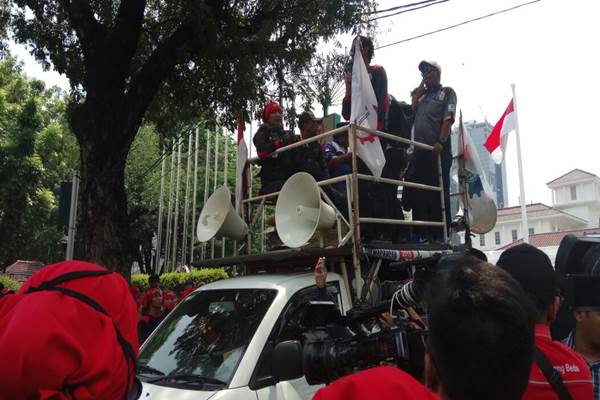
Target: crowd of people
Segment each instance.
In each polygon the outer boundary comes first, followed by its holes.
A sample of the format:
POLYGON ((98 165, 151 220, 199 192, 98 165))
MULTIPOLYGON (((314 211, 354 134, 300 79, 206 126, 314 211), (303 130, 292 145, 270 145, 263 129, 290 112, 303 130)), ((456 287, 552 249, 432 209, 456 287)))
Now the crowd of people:
MULTIPOLYGON (((564 296, 565 285, 554 270, 550 259, 540 250, 525 243, 505 250, 495 266, 468 255, 456 267, 437 273, 431 283, 425 300, 429 333, 426 340, 425 373, 422 381, 393 366, 376 367, 346 376, 319 390, 314 398, 318 400, 339 399, 443 399, 456 400, 479 399, 549 399, 600 400, 600 290, 588 292, 588 302, 571 307, 576 323, 563 342, 552 339, 550 327, 555 321, 564 296)), ((10 399, 111 399, 128 398, 140 385, 135 380, 135 366, 141 337, 138 328, 161 316, 177 301, 167 292, 161 292, 159 278, 152 275, 149 289, 135 300, 131 288, 121 276, 97 265, 79 261, 69 261, 47 266, 34 274, 17 292, 0 297, 0 397, 10 399), (141 319, 136 302, 148 311, 141 319)), ((320 262, 315 270, 316 286, 323 288, 327 277, 320 262)), ((596 255, 591 265, 600 265, 600 245, 587 251, 596 255)), ((390 315, 385 315, 380 330, 395 324, 390 315)), ((179 296, 184 297, 194 289, 189 285, 179 296)))
POLYGON ((161 290, 160 276, 153 274, 148 277, 148 289, 142 293, 138 287, 134 285, 130 285, 130 291, 136 304, 138 312, 138 335, 139 343, 143 343, 146 339, 156 328, 174 307, 192 293, 197 287, 190 281, 177 293, 171 290, 161 290))
MULTIPOLYGON (((393 366, 380 366, 349 375, 331 383, 317 392, 314 400, 361 399, 528 400, 547 399, 600 400, 600 307, 571 305, 575 323, 567 337, 552 338, 550 326, 555 322, 565 294, 565 284, 556 273, 549 258, 540 250, 526 243, 506 250, 494 266, 474 257, 466 257, 454 268, 438 273, 429 285, 425 302, 428 328, 424 378, 420 380, 393 366)), ((122 276, 97 265, 80 261, 66 261, 41 268, 16 293, 2 292, 0 301, 0 399, 133 399, 139 391, 135 368, 139 347, 172 309, 195 289, 190 281, 178 294, 162 290, 159 276, 150 275, 148 291, 143 292, 127 283, 122 276)), ((299 137, 283 129, 282 107, 270 102, 261 113, 263 122, 253 139, 260 159, 261 193, 275 193, 294 172, 309 172, 317 181, 346 174, 352 170, 347 134, 339 135, 323 146, 315 142, 275 155, 278 148, 318 135, 322 121, 308 110, 300 114, 298 123, 301 133, 299 137)), ((431 145, 434 152, 415 150, 411 155, 410 180, 420 183, 437 186, 437 155, 441 155, 445 194, 448 199, 448 179, 451 157, 449 136, 456 109, 456 95, 452 89, 440 85, 441 67, 432 61, 417 64, 424 80, 412 93, 412 134, 415 140, 431 145)), ((387 77, 384 67, 372 65, 373 42, 361 36, 362 52, 378 102, 378 130, 387 130, 392 101, 387 92, 387 77)), ((439 220, 441 213, 439 196, 425 191, 409 190, 404 193, 401 206, 413 209, 413 218, 423 220, 439 220)), ((361 191, 361 196, 380 196, 363 201, 376 206, 368 212, 377 217, 390 210, 383 206, 395 193, 371 187, 361 191)), ((344 214, 345 182, 328 188, 328 194, 344 214)), ((412 233, 415 240, 440 239, 440 230, 421 229, 412 233)), ((351 75, 346 75, 346 94, 343 104, 343 114, 348 120, 351 109, 351 75)), ((590 249, 590 274, 600 274, 600 250, 590 249)), ((323 291, 327 279, 322 265, 316 267, 316 284, 323 291)), ((395 322, 387 313, 378 329, 384 329, 395 322)), ((590 294, 599 305, 600 290, 590 294)), ((391 146, 384 149, 387 155, 395 154, 391 146)), ((400 178, 400 168, 389 177, 400 178)))
MULTIPOLYGON (((393 399, 436 399, 451 400, 482 399, 565 400, 600 400, 600 306, 600 291, 590 292, 590 305, 572 305, 572 311, 576 318, 576 325, 564 341, 553 340, 549 328, 555 321, 564 296, 565 286, 546 254, 531 245, 522 244, 504 251, 495 266, 474 257, 467 257, 457 267, 438 275, 430 285, 426 301, 429 330, 426 347, 424 380, 421 382, 398 368, 387 366, 372 368, 344 377, 319 390, 314 400, 393 399)), ((322 273, 316 270, 317 285, 323 285, 322 273)), ((587 251, 600 251, 599 245, 587 251)), ((600 252, 595 260, 600 264, 600 252)))
MULTIPOLYGON (((381 65, 371 64, 374 54, 374 47, 371 38, 360 36, 361 54, 368 72, 377 102, 377 129, 432 146, 433 150, 411 149, 389 140, 380 141, 387 160, 381 176, 397 180, 405 178, 413 182, 433 186, 440 186, 437 158, 440 154, 445 204, 449 206, 449 177, 452 160, 450 134, 456 111, 457 98, 453 88, 441 86, 441 66, 433 61, 422 61, 417 65, 423 79, 411 94, 411 106, 402 107, 388 92, 386 71, 381 65)), ((301 134, 297 135, 284 129, 283 110, 279 104, 270 102, 262 110, 262 122, 253 139, 259 159, 261 187, 259 193, 266 194, 279 191, 287 179, 295 173, 303 171, 311 174, 317 181, 352 173, 352 160, 349 152, 347 134, 340 134, 322 145, 315 141, 283 152, 275 153, 277 149, 320 134, 322 118, 316 118, 311 111, 302 111, 297 121, 301 134)), ((359 185, 360 214, 364 217, 403 219, 402 208, 413 211, 413 219, 424 221, 440 221, 443 213, 438 192, 404 187, 402 202, 398 201, 397 186, 360 180, 359 185)), ((415 242, 441 242, 444 238, 441 228, 419 227, 408 234, 401 229, 386 227, 382 228, 366 225, 360 229, 365 240, 409 240, 415 242)), ((327 188, 327 193, 342 214, 347 215, 346 182, 340 182, 327 188)), ((352 83, 352 69, 350 63, 344 75, 346 91, 342 105, 342 115, 348 121, 351 115, 352 83)), ((359 157, 357 161, 357 173, 371 174, 370 170, 359 157)), ((450 227, 450 212, 447 206, 445 212, 446 227, 450 227)))

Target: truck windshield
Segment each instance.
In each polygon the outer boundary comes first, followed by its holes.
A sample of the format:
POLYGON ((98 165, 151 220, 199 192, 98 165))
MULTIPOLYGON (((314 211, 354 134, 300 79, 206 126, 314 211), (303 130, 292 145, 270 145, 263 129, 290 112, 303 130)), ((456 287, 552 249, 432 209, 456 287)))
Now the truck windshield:
POLYGON ((139 369, 143 380, 161 381, 155 377, 177 375, 187 375, 207 378, 220 381, 228 385, 246 348, 276 295, 276 290, 257 289, 203 290, 190 296, 172 312, 158 329, 142 346, 139 357, 139 369))

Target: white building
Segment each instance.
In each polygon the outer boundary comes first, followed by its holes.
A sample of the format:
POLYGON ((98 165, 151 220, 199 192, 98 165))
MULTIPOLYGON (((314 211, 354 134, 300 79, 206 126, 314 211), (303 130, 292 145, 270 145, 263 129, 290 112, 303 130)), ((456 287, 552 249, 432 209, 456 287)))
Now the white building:
POLYGON ((553 207, 587 221, 587 227, 592 228, 600 226, 600 178, 593 174, 578 169, 574 169, 566 174, 546 184, 552 191, 552 201, 553 207))
MULTIPOLYGON (((579 229, 588 227, 587 221, 574 215, 550 206, 540 203, 535 203, 527 205, 528 226, 530 235, 579 229)), ((473 240, 473 244, 480 249, 484 251, 495 250, 517 241, 523 237, 523 227, 520 206, 498 209, 498 216, 496 226, 491 231, 484 235, 478 235, 473 240)))
MULTIPOLYGON (((526 205, 527 213, 530 243, 546 252, 553 261, 561 239, 567 234, 600 234, 600 177, 577 168, 557 178, 546 184, 552 190, 552 206, 538 203, 526 205)), ((477 235, 473 240, 473 245, 486 252, 490 261, 494 262, 502 251, 523 242, 523 230, 520 206, 498 209, 498 216, 496 225, 493 230, 484 235, 477 235)))

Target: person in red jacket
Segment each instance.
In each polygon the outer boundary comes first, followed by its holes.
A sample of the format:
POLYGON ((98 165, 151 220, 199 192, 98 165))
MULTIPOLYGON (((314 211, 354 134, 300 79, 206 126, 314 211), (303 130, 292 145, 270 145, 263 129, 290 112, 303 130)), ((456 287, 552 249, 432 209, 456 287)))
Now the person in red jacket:
POLYGON ((461 264, 446 272, 439 274, 431 285, 427 296, 429 327, 425 360, 425 386, 403 371, 389 366, 373 368, 341 378, 315 393, 314 400, 376 400, 424 400, 433 399, 456 400, 519 400, 527 385, 532 356, 534 318, 532 309, 528 305, 526 296, 519 284, 502 270, 472 257, 466 257, 461 264))
POLYGON ((568 394, 574 400, 593 400, 593 394, 592 377, 588 366, 582 357, 559 341, 553 341, 550 335, 550 326, 555 319, 561 303, 560 289, 561 285, 558 277, 554 271, 551 261, 545 253, 531 245, 525 243, 505 250, 497 261, 497 265, 511 274, 521 285, 534 305, 537 312, 537 322, 535 326, 535 345, 536 357, 531 369, 529 381, 523 400, 546 400, 561 399, 568 394), (547 375, 554 374, 555 383, 551 383, 547 375), (562 391, 563 395, 559 396, 562 391))
POLYGON ((16 294, 8 295, 0 299, 0 399, 103 400, 124 399, 135 394, 135 364, 138 353, 138 342, 136 328, 136 308, 126 282, 120 274, 111 272, 100 266, 82 261, 68 261, 43 267, 27 280, 16 294))
POLYGON ((173 308, 177 305, 179 300, 178 299, 176 294, 172 291, 165 291, 163 295, 163 304, 165 312, 166 313, 168 313, 173 310, 173 308))
POLYGON ((146 292, 149 303, 147 308, 138 323, 138 331, 139 343, 143 343, 150 334, 155 330, 165 317, 165 313, 163 305, 163 294, 161 290, 157 288, 151 288, 146 292))

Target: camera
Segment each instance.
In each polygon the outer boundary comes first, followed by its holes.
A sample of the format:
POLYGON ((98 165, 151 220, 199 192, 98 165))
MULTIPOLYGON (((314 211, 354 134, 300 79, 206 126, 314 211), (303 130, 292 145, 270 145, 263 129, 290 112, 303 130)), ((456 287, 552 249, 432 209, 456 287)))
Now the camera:
POLYGON ((333 302, 311 302, 305 311, 301 323, 303 334, 302 364, 304 376, 309 384, 327 383, 356 371, 386 363, 393 364, 415 376, 419 376, 424 368, 425 343, 427 330, 404 315, 398 314, 392 326, 376 326, 383 312, 396 311, 409 308, 419 309, 421 305, 429 283, 437 274, 450 269, 459 264, 468 254, 467 252, 457 252, 420 260, 394 267, 409 271, 410 279, 403 281, 384 281, 380 288, 383 300, 374 305, 367 303, 359 304, 347 312, 346 316, 342 316, 333 302))
POLYGON ((551 327, 552 337, 557 340, 564 339, 575 326, 575 321, 572 314, 572 310, 589 311, 600 311, 600 235, 566 235, 561 241, 556 257, 555 270, 561 277, 563 281, 563 290, 566 301, 562 304, 555 322, 551 327))

